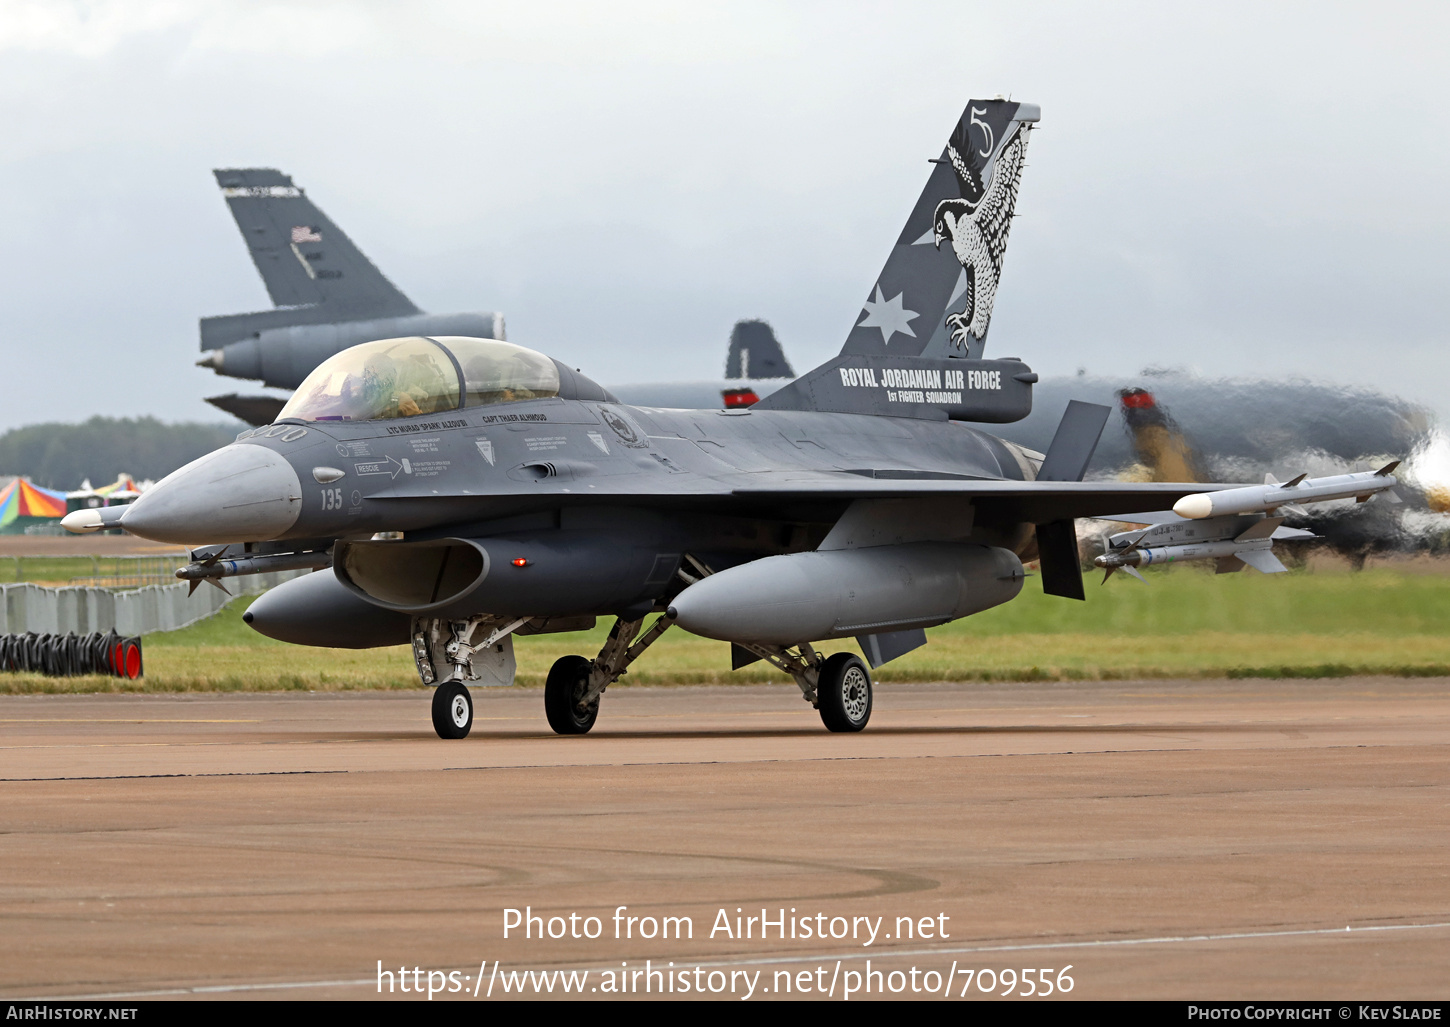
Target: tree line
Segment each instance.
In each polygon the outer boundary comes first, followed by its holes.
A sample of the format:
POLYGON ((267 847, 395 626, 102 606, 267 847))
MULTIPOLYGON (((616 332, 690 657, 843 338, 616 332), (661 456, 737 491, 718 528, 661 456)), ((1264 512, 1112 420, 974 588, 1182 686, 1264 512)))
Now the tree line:
POLYGON ((108 484, 125 472, 138 479, 159 479, 184 464, 233 441, 237 433, 246 427, 239 422, 166 424, 153 417, 119 418, 96 416, 80 424, 47 423, 16 428, 0 434, 0 475, 28 476, 35 484, 55 489, 74 490, 87 478, 96 486, 108 484))

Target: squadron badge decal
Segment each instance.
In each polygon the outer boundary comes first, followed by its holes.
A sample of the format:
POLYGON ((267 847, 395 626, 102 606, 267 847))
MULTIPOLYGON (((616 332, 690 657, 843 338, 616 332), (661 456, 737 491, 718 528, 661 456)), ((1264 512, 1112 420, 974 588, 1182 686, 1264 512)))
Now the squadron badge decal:
POLYGON ((949 241, 963 271, 948 306, 965 294, 965 307, 945 318, 952 345, 966 352, 972 343, 982 344, 988 328, 1007 242, 1025 155, 1026 133, 1017 125, 998 155, 985 186, 981 175, 992 150, 992 128, 975 117, 986 110, 971 109, 968 124, 958 127, 947 146, 948 157, 962 189, 962 198, 944 199, 937 205, 932 236, 937 248, 949 241))

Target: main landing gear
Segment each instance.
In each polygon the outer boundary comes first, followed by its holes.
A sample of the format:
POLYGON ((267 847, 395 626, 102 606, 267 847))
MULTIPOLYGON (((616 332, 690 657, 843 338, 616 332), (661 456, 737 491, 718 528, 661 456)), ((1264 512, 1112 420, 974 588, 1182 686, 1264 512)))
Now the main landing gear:
POLYGON ((872 683, 866 666, 859 658, 849 653, 837 653, 827 658, 821 666, 817 688, 817 709, 826 728, 833 732, 858 732, 866 726, 872 710, 872 683))
POLYGON ((627 668, 675 622, 667 613, 662 616, 637 641, 633 641, 645 619, 618 619, 598 656, 592 661, 577 655, 564 656, 555 662, 548 675, 545 686, 545 712, 551 728, 560 735, 583 735, 591 729, 597 717, 601 696, 608 686, 627 672, 627 668))
POLYGON ((872 682, 866 666, 860 658, 850 653, 839 653, 822 658, 809 643, 801 643, 794 652, 787 646, 741 644, 740 647, 791 675, 801 690, 803 699, 817 709, 824 725, 830 732, 859 732, 868 724, 872 708, 872 682))

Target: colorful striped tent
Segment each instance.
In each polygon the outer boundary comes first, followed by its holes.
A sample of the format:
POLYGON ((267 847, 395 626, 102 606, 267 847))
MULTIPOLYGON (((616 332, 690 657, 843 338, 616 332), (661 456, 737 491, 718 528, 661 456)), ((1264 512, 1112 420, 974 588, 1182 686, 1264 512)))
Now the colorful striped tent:
POLYGON ((63 517, 66 512, 66 493, 38 487, 23 479, 16 478, 0 492, 0 531, 10 532, 23 531, 23 526, 43 520, 63 517))

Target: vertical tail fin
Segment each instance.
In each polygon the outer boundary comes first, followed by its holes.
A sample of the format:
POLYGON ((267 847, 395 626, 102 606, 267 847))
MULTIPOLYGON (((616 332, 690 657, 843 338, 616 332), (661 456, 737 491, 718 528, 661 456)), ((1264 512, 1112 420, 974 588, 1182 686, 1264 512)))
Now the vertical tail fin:
POLYGON ((327 307, 329 321, 412 315, 421 311, 372 264, 342 231, 323 214, 291 179, 273 168, 217 169, 214 174, 273 303, 279 307, 327 307))
POLYGON ((796 376, 770 324, 762 320, 741 320, 735 324, 731 334, 726 366, 725 377, 733 379, 755 379, 792 378, 796 376))
POLYGON ((1017 360, 985 361, 983 353, 1014 212, 1029 133, 1041 116, 1037 105, 1000 100, 972 100, 954 127, 890 255, 872 287, 839 356, 758 404, 763 408, 833 410, 997 422, 1016 421, 1030 412, 1031 386, 1037 377, 1017 360))
POLYGON ((1015 206, 1029 133, 1041 115, 1038 106, 999 100, 969 102, 940 156, 932 160, 933 171, 848 337, 843 353, 864 355, 886 352, 905 355, 982 357, 1015 206))

